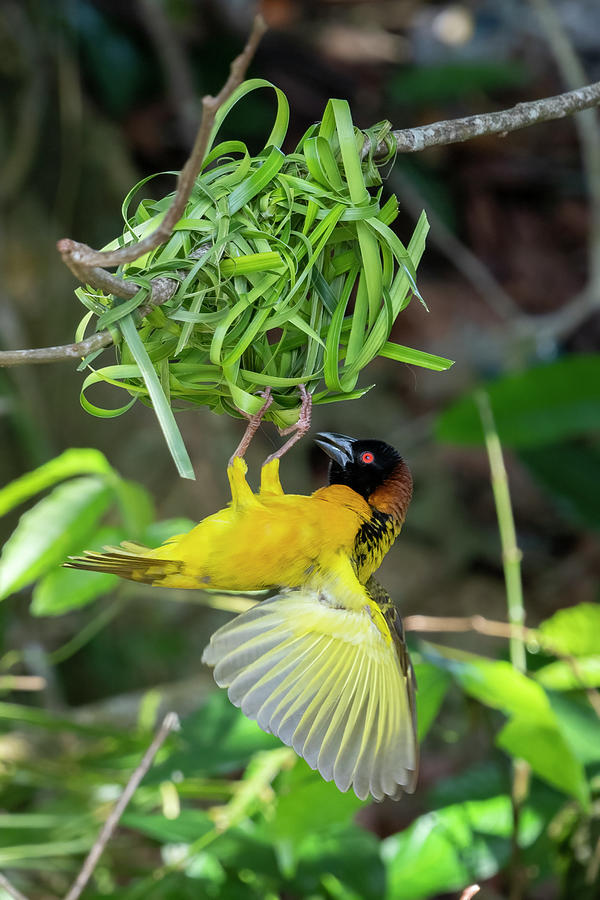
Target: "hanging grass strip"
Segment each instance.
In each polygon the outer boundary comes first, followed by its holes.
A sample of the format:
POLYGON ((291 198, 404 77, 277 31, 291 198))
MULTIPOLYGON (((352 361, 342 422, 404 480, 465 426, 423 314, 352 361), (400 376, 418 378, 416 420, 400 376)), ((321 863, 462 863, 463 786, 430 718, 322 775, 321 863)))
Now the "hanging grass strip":
MULTIPOLYGON (((398 214, 395 196, 381 205, 381 177, 372 156, 360 159, 366 136, 374 148, 389 136, 390 123, 381 123, 363 133, 354 127, 346 100, 329 100, 321 123, 310 127, 293 153, 286 155, 280 149, 288 130, 289 108, 284 93, 263 79, 253 79, 242 84, 219 110, 205 160, 184 214, 167 242, 119 270, 120 276, 142 287, 131 300, 124 301, 90 288, 75 291, 89 311, 77 331, 82 336, 92 314, 98 316, 96 327, 115 329, 119 364, 92 370, 82 385, 82 406, 96 416, 120 416, 138 399, 153 406, 180 474, 193 478, 192 468, 172 411, 201 405, 238 417, 257 412, 263 402, 258 392, 270 386, 274 400, 266 417, 282 427, 296 422, 299 410, 298 384, 306 384, 316 404, 360 397, 370 388, 357 385, 362 370, 377 355, 440 371, 453 364, 449 360, 389 342, 392 325, 414 294, 423 302, 416 285, 416 269, 424 249, 428 225, 423 212, 406 248, 389 227, 398 214), (277 103, 275 122, 263 150, 253 157, 242 141, 225 141, 213 147, 216 133, 230 109, 250 92, 263 87, 273 88, 277 103), (136 309, 148 300, 152 279, 158 276, 173 278, 177 287, 170 299, 136 323, 136 309), (87 389, 101 381, 120 387, 132 398, 114 410, 102 410, 87 398, 87 389)), ((147 177, 123 201, 124 234, 104 249, 112 249, 139 240, 156 228, 173 198, 140 201, 131 216, 128 208, 147 177)), ((81 364, 90 369, 97 352, 81 364)))

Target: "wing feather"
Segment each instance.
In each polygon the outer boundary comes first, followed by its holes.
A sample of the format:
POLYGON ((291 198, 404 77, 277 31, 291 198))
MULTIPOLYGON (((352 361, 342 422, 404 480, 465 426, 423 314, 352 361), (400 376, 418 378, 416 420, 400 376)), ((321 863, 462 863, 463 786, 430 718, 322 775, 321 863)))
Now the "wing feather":
POLYGON ((213 667, 217 684, 228 689, 230 700, 267 732, 272 732, 304 758, 310 766, 344 792, 352 787, 360 799, 394 797, 414 789, 417 763, 412 672, 403 646, 384 637, 365 610, 350 609, 314 590, 288 590, 249 609, 213 634, 202 660, 213 667))

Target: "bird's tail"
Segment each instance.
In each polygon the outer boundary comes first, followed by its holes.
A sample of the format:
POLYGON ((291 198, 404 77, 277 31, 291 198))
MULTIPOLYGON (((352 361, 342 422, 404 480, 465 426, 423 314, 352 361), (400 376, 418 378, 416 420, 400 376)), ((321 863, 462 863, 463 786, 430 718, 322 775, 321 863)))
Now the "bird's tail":
POLYGON ((412 669, 404 667, 391 636, 388 642, 366 612, 341 608, 320 591, 290 589, 253 607, 214 633, 202 659, 213 667, 216 684, 227 689, 231 701, 266 731, 276 735, 343 792, 352 786, 359 799, 393 797, 414 790, 417 766, 412 669))
POLYGON ((174 588, 196 588, 202 586, 200 577, 184 572, 184 564, 181 560, 160 558, 154 555, 155 551, 135 542, 125 541, 118 547, 105 547, 103 552, 85 551, 83 556, 71 557, 62 565, 68 568, 82 569, 110 573, 132 581, 174 588))

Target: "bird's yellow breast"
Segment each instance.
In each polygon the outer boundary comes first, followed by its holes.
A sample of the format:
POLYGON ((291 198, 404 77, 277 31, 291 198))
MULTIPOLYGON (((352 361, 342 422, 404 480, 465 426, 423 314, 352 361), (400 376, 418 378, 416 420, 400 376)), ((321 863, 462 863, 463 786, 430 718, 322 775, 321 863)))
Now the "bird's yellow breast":
POLYGON ((315 570, 335 570, 339 556, 351 556, 358 528, 371 516, 368 504, 351 489, 339 484, 321 489, 311 496, 275 494, 253 495, 206 518, 188 533, 152 552, 153 558, 179 560, 184 563, 186 573, 193 577, 196 572, 206 587, 225 590, 255 590, 282 585, 293 587, 305 584, 315 570))

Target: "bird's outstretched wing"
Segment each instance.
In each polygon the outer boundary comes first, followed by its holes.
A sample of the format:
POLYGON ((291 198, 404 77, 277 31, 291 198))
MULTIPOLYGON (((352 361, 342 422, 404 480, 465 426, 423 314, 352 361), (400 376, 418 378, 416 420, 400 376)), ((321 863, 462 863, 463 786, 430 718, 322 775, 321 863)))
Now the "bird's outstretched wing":
POLYGON ((342 606, 340 598, 312 589, 286 590, 248 610, 215 632, 203 654, 203 661, 212 666, 217 684, 228 689, 230 700, 266 731, 276 735, 343 792, 352 787, 359 799, 393 797, 414 790, 417 766, 413 673, 398 633, 384 636, 365 609, 356 611, 342 606))

